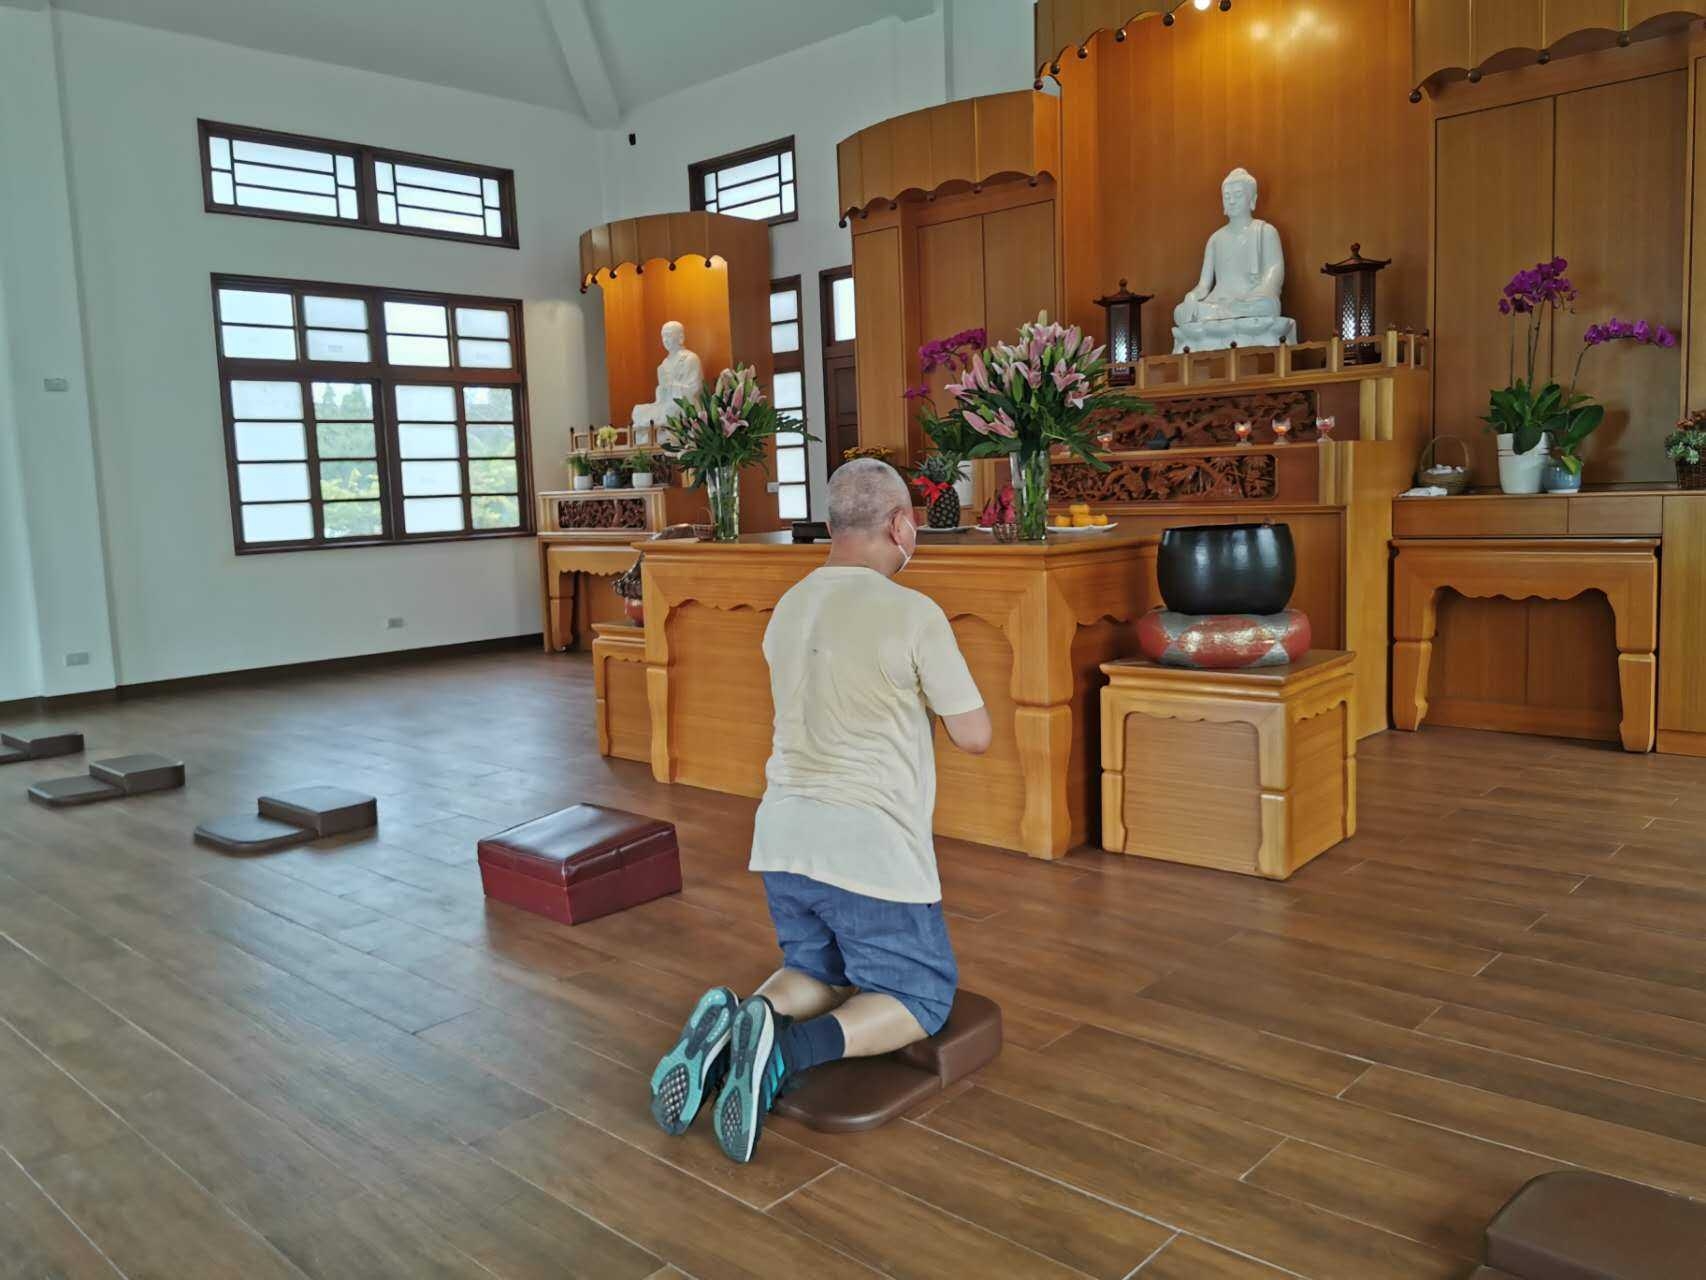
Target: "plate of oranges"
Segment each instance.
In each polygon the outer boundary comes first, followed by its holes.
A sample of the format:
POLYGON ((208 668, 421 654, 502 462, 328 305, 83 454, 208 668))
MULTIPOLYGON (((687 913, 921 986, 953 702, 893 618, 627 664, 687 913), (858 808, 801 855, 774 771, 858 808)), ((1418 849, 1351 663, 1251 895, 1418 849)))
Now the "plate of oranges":
POLYGON ((1091 512, 1087 503, 1070 504, 1067 515, 1064 519, 1057 513, 1051 513, 1048 529, 1052 532, 1106 532, 1117 527, 1117 522, 1111 522, 1105 514, 1091 512))

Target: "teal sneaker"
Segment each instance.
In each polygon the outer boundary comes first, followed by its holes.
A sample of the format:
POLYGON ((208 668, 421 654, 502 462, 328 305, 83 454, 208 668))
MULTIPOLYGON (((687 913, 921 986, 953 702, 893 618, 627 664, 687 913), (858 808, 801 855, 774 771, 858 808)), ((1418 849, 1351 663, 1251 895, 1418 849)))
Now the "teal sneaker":
POLYGON ((661 1129, 672 1135, 681 1135, 693 1123, 705 1097, 719 1086, 727 1069, 727 1049, 739 1006, 736 994, 724 986, 709 989, 698 1001, 674 1047, 661 1058, 651 1077, 651 1112, 661 1129))
POLYGON ((743 1164, 752 1160, 766 1117, 788 1076, 776 1038, 780 1020, 767 999, 755 995, 740 1004, 732 1027, 727 1078, 713 1114, 713 1125, 722 1151, 732 1160, 743 1164))

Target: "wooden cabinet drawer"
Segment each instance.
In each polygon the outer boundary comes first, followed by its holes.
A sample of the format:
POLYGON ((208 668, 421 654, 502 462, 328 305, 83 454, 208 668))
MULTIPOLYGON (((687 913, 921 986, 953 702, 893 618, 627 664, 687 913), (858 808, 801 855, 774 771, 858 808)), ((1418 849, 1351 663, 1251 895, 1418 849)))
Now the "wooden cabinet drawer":
POLYGON ((1578 495, 1564 499, 1568 506, 1568 533, 1573 536, 1600 537, 1659 537, 1663 530, 1663 497, 1659 494, 1613 494, 1578 495))
POLYGON ((1569 503, 1573 500, 1560 496, 1538 495, 1530 497, 1473 496, 1393 500, 1393 533, 1399 537, 1560 537, 1569 535, 1569 503))

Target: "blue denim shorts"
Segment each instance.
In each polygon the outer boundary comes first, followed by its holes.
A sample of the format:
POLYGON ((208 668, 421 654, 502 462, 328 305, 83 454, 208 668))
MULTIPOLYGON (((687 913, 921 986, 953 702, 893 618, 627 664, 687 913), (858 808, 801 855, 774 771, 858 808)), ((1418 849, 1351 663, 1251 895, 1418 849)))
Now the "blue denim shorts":
POLYGON ((762 877, 785 966, 829 985, 891 995, 911 1012, 928 1035, 935 1035, 947 1021, 957 987, 958 973, 940 904, 901 903, 872 898, 791 873, 763 872, 762 877))

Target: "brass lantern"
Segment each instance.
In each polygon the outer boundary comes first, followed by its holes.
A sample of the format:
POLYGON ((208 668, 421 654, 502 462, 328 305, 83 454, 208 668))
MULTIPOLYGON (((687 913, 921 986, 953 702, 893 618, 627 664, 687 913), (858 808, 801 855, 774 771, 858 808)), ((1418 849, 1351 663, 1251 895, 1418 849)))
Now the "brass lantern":
POLYGON ((1366 258, 1361 255, 1359 243, 1353 243, 1350 256, 1342 261, 1325 264, 1321 270, 1335 279, 1335 323, 1338 336, 1347 344, 1346 358, 1354 363, 1372 354, 1366 345, 1376 336, 1376 274, 1392 261, 1366 258))
POLYGON ((1131 385, 1135 380, 1134 364, 1141 356, 1141 307, 1154 295, 1135 294, 1127 290, 1127 279, 1121 278, 1117 292, 1094 299, 1095 303, 1107 311, 1106 340, 1108 361, 1110 365, 1109 382, 1113 385, 1131 385))

